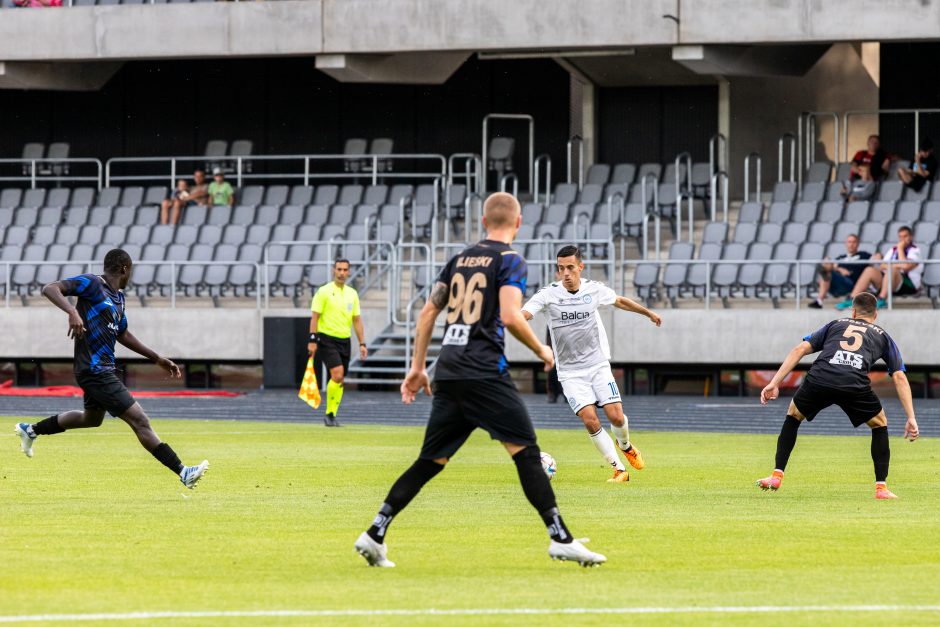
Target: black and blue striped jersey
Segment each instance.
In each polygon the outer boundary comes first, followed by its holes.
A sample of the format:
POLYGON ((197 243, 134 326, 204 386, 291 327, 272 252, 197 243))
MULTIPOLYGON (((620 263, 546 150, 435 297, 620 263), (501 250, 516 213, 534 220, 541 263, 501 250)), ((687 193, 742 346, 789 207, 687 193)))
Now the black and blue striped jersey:
POLYGON ((515 286, 524 294, 526 289, 527 265, 523 257, 505 243, 489 240, 485 240, 469 246, 450 260, 436 279, 449 287, 449 298, 446 310, 446 325, 443 344, 435 369, 435 380, 474 379, 497 377, 508 373, 508 364, 505 354, 505 329, 500 316, 499 295, 500 288, 507 285, 515 286))
POLYGON ((77 310, 83 321, 86 331, 83 337, 75 340, 74 359, 74 370, 75 374, 88 373, 96 374, 115 370, 115 345, 117 337, 127 329, 127 320, 125 312, 125 296, 121 290, 114 291, 101 276, 84 274, 62 280, 65 295, 78 297, 77 310))

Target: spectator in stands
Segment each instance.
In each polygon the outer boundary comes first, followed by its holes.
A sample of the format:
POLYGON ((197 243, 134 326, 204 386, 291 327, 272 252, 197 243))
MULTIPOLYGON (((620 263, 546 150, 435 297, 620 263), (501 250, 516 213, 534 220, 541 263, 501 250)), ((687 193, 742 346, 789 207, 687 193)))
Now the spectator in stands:
POLYGON ((863 164, 869 166, 870 173, 872 180, 879 181, 883 179, 889 170, 890 166, 890 155, 880 147, 880 137, 877 135, 869 135, 867 143, 867 149, 856 152, 851 161, 851 180, 861 177, 857 169, 863 164))
POLYGON ((876 188, 876 184, 872 178, 870 165, 866 163, 861 163, 857 166, 856 171, 858 178, 843 183, 841 193, 847 202, 851 202, 859 200, 870 200, 874 195, 876 188))
MULTIPOLYGON (((894 296, 913 295, 920 289, 922 269, 920 249, 914 244, 911 227, 903 226, 898 229, 898 243, 885 251, 880 257, 886 260, 900 262, 889 265, 885 263, 879 267, 869 266, 863 272, 851 294, 851 298, 872 288, 878 291, 878 308, 885 308, 889 282, 886 278, 887 272, 891 272, 891 284, 894 296)), ((851 299, 847 304, 843 302, 836 305, 836 309, 846 309, 852 306, 851 299)))
MULTIPOLYGON (((857 234, 849 234, 845 241, 845 253, 836 257, 835 262, 830 261, 820 264, 817 269, 819 278, 818 282, 819 290, 817 298, 808 305, 812 308, 821 309, 827 293, 836 296, 846 296, 852 292, 862 274, 868 266, 861 264, 854 264, 849 262, 868 260, 872 255, 868 252, 859 250, 859 239, 857 234)), ((847 299, 851 304, 851 298, 847 299)))
POLYGON ((234 203, 234 191, 231 185, 225 180, 223 171, 219 168, 213 169, 213 182, 209 184, 208 189, 209 206, 218 206, 223 205, 232 206, 234 203))
POLYGON ((182 208, 197 205, 207 205, 208 191, 205 179, 205 173, 201 170, 196 170, 193 177, 194 181, 192 186, 187 186, 185 198, 178 181, 177 187, 172 196, 161 203, 161 224, 178 224, 182 208))
POLYGON ((934 179, 937 169, 937 160, 934 154, 934 148, 932 140, 928 138, 924 138, 920 143, 919 149, 915 157, 910 169, 904 168, 900 168, 898 171, 899 178, 903 181, 905 185, 916 192, 921 190, 928 181, 934 179))

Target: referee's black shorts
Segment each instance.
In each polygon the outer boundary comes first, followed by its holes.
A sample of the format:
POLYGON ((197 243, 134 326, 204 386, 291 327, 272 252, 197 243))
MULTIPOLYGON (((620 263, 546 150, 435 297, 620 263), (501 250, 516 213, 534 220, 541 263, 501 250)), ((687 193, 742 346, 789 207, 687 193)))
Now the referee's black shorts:
POLYGON ((522 401, 509 375, 501 377, 486 379, 454 380, 442 380, 433 382, 432 408, 420 456, 423 459, 451 458, 477 427, 487 431, 492 439, 524 446, 536 445, 536 435, 526 407, 522 401))
POLYGON ((351 343, 350 338, 338 338, 318 333, 318 341, 316 357, 329 371, 338 366, 343 366, 344 376, 348 371, 350 356, 350 349, 351 343))
POLYGON ((114 371, 99 373, 84 373, 76 374, 76 379, 84 394, 84 409, 92 411, 106 411, 115 417, 120 417, 136 402, 114 371))
POLYGON ((819 412, 832 405, 836 405, 842 409, 856 428, 880 414, 882 410, 882 404, 871 388, 864 390, 849 390, 818 385, 808 381, 804 381, 792 400, 800 412, 808 421, 812 421, 819 412))

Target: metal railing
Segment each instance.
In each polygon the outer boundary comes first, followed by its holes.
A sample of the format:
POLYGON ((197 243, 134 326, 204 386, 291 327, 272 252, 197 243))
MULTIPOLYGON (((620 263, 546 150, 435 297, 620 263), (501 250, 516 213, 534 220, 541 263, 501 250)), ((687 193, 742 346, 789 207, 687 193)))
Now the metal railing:
POLYGON ((343 180, 368 178, 374 186, 381 180, 392 179, 418 180, 446 177, 448 173, 447 159, 443 155, 426 153, 404 154, 391 154, 256 155, 232 157, 184 156, 156 157, 122 157, 109 159, 106 163, 104 176, 105 186, 111 186, 112 182, 146 181, 167 183, 172 189, 178 178, 184 175, 182 165, 196 166, 193 169, 204 169, 207 163, 224 162, 233 164, 234 171, 227 173, 233 176, 235 185, 241 187, 246 181, 273 180, 296 181, 308 186, 311 180, 343 180), (379 162, 409 161, 429 164, 427 171, 415 172, 380 171, 379 162), (115 170, 149 164, 160 164, 158 171, 146 171, 142 173, 116 174, 115 170), (371 165, 366 171, 350 172, 343 170, 343 164, 349 160, 359 160, 371 165), (256 172, 258 164, 286 164, 283 171, 267 172, 256 172), (315 167, 330 162, 336 163, 336 169, 315 167), (252 165, 249 172, 248 164, 252 165))
POLYGON ((729 177, 727 173, 723 171, 719 171, 714 173, 710 180, 710 220, 715 222, 717 213, 717 204, 718 184, 719 180, 722 181, 721 196, 723 211, 723 221, 728 224, 729 214, 729 204, 730 200, 729 193, 729 177))
POLYGON ((796 138, 792 133, 786 132, 778 139, 778 181, 783 181, 785 147, 789 146, 789 182, 796 182, 796 163, 797 143, 796 138))
POLYGON ((650 172, 645 175, 641 181, 641 202, 643 209, 642 234, 642 249, 643 259, 647 259, 649 246, 648 229, 650 216, 654 217, 655 225, 654 229, 655 241, 655 253, 657 260, 661 253, 661 215, 658 192, 659 184, 657 176, 650 172), (652 195, 648 191, 648 187, 652 185, 652 195))
POLYGON ((534 160, 534 185, 532 185, 533 193, 533 202, 539 203, 541 163, 545 163, 545 191, 543 205, 548 206, 551 201, 552 161, 549 154, 541 154, 534 160))
MULTIPOLYGON (((816 284, 816 266, 826 263, 836 263, 840 265, 856 265, 877 266, 884 264, 892 266, 911 262, 904 260, 894 260, 876 259, 852 261, 837 261, 830 259, 711 260, 629 260, 621 259, 620 264, 622 281, 621 286, 622 292, 626 294, 626 279, 629 268, 641 265, 657 264, 661 270, 669 265, 696 266, 704 266, 705 270, 702 284, 681 283, 673 286, 664 286, 661 272, 655 287, 674 287, 681 291, 703 290, 702 296, 692 298, 702 298, 706 309, 710 309, 712 298, 736 297, 731 294, 736 291, 752 290, 757 299, 768 298, 794 299, 794 309, 802 309, 803 291, 816 284), (718 266, 751 266, 754 265, 764 266, 760 281, 751 286, 738 283, 737 277, 729 283, 715 286, 713 272, 718 266), (777 284, 768 284, 762 280, 769 266, 787 266, 788 279, 777 284), (803 269, 808 266, 814 269, 812 277, 806 281, 802 280, 803 269), (728 290, 726 294, 722 294, 722 290, 728 290)), ((888 283, 887 296, 885 300, 887 309, 893 309, 894 294, 893 273, 888 271, 884 275, 888 283)), ((940 259, 927 259, 916 262, 924 264, 940 264, 940 259)))
POLYGON ((448 187, 454 184, 455 179, 463 177, 468 194, 473 193, 480 194, 482 187, 482 180, 485 175, 480 155, 473 153, 454 153, 449 156, 447 161, 448 183, 448 187), (457 171, 455 167, 458 161, 463 161, 464 167, 463 171, 457 171))
POLYGON ((0 182, 28 183, 30 188, 36 188, 38 183, 52 182, 83 183, 94 183, 98 190, 102 189, 103 175, 103 167, 100 160, 92 158, 44 158, 40 159, 0 159, 0 182), (88 166, 94 166, 92 174, 85 174, 79 175, 71 173, 72 166, 88 166), (8 175, 4 172, 7 165, 18 166, 19 173, 15 175, 8 175))
POLYGON ((718 171, 726 171, 728 168, 728 153, 727 138, 721 133, 716 133, 709 139, 709 177, 713 176, 718 171))
POLYGON ((676 241, 682 241, 682 201, 687 199, 688 213, 688 239, 690 243, 694 242, 694 197, 691 184, 692 168, 692 155, 688 152, 682 152, 676 156, 674 163, 675 175, 676 209, 676 241), (685 175, 683 180, 680 165, 685 164, 685 175))
POLYGON ((833 156, 836 168, 839 163, 839 122, 838 115, 831 111, 806 111, 798 114, 797 125, 797 146, 798 150, 797 179, 800 189, 802 186, 804 173, 815 161, 819 118, 831 118, 833 125, 833 156))
POLYGON ((577 182, 579 192, 583 189, 585 169, 584 164, 584 141, 581 135, 574 135, 568 141, 566 145, 567 167, 567 183, 573 183, 572 168, 572 154, 573 144, 576 142, 578 146, 578 177, 577 182))
POLYGON ((535 126, 533 116, 526 114, 491 113, 483 117, 482 128, 482 159, 484 170, 482 189, 481 195, 485 196, 487 189, 487 178, 486 173, 489 169, 488 160, 488 150, 489 138, 488 125, 490 120, 500 119, 503 120, 523 120, 528 122, 528 173, 529 191, 531 192, 533 188, 535 155, 534 150, 534 138, 535 126))
POLYGON ((744 193, 743 202, 750 202, 750 164, 752 160, 756 160, 756 181, 755 202, 762 202, 761 197, 761 180, 762 160, 760 154, 756 152, 751 152, 746 157, 744 161, 744 193))
POLYGON ((500 192, 506 192, 508 182, 512 181, 512 195, 518 198, 519 190, 519 177, 514 173, 507 173, 500 178, 499 185, 500 192))

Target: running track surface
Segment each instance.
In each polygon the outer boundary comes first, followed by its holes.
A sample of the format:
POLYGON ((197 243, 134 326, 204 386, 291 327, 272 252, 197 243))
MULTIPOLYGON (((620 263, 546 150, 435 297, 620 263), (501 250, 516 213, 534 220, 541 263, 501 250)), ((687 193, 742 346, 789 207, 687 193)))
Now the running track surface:
MULTIPOLYGON (((764 407, 755 398, 671 396, 633 396, 624 398, 624 407, 632 429, 658 431, 734 432, 778 434, 790 399, 784 398, 764 407)), ((151 419, 170 418, 268 421, 321 424, 324 405, 316 412, 289 390, 254 391, 235 398, 144 398, 141 403, 151 419)), ((402 404, 398 395, 390 392, 364 392, 349 390, 345 394, 338 417, 341 423, 355 425, 366 424, 424 426, 431 403, 423 394, 410 407, 402 404)), ((43 416, 83 407, 81 398, 6 397, 0 400, 0 416, 43 416)), ((549 404, 542 395, 524 394, 524 399, 537 428, 583 428, 564 402, 549 404)), ((868 428, 855 429, 838 408, 832 407, 819 414, 812 424, 804 427, 806 433, 831 435, 868 434, 868 428)), ((915 407, 922 436, 940 436, 940 399, 915 399, 915 407)), ((905 418, 900 402, 887 398, 884 402, 892 435, 902 435, 905 418)))

